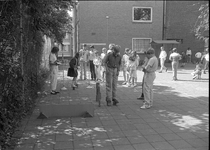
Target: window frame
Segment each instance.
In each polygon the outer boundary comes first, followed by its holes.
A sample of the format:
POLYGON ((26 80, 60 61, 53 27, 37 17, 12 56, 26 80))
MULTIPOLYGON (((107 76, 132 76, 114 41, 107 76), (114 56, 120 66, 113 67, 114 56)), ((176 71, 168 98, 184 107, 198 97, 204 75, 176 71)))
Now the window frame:
MULTIPOLYGON (((132 38, 132 50, 134 50, 134 40, 136 39, 138 39, 143 40, 141 39, 145 40, 149 40, 149 47, 151 47, 152 38, 138 38, 134 37, 136 38, 132 38)), ((143 54, 144 52, 145 51, 141 52, 143 51, 135 51, 138 53, 143 54)))
POLYGON ((153 22, 153 11, 152 7, 145 7, 137 6, 133 6, 132 9, 132 22, 138 22, 149 23, 153 22), (150 18, 150 20, 134 20, 134 11, 136 8, 145 9, 143 8, 148 9, 152 10, 151 11, 150 18))

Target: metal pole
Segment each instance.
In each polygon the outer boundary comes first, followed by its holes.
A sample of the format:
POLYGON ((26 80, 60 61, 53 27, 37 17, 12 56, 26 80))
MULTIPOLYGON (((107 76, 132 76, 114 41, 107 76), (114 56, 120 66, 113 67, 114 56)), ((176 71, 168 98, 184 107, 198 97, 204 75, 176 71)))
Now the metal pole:
POLYGON ((109 24, 108 19, 109 21, 109 16, 106 16, 107 28, 107 43, 106 41, 108 47, 109 42, 108 44, 109 40, 108 42, 109 38, 109 24))
POLYGON ((63 70, 63 88, 62 86, 61 90, 64 91, 68 89, 65 87, 64 74, 64 66, 65 66, 63 54, 64 50, 63 49, 64 45, 63 47, 63 43, 61 44, 62 50, 62 62, 63 68, 62 66, 63 70))
POLYGON ((20 0, 20 50, 21 64, 21 69, 22 83, 22 89, 21 93, 22 91, 21 95, 22 93, 21 97, 23 98, 21 98, 25 106, 24 94, 25 96, 24 91, 24 69, 23 60, 24 62, 23 53, 23 13, 22 9, 23 11, 22 4, 22 0, 20 0))

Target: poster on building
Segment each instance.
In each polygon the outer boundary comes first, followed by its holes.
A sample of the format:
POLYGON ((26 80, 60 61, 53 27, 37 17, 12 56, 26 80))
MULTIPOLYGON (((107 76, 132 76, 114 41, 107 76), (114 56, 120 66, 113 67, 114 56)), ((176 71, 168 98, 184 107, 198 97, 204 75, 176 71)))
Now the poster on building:
POLYGON ((150 7, 133 7, 133 13, 132 11, 133 15, 133 22, 152 22, 152 8, 150 7))

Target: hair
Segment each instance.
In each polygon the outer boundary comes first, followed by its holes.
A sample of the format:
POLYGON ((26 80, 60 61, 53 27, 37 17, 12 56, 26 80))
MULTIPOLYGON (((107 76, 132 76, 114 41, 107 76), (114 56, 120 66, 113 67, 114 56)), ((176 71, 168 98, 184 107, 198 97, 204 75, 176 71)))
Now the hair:
POLYGON ((131 50, 129 48, 125 48, 125 53, 127 53, 131 50))
POLYGON ((114 49, 112 48, 116 45, 114 43, 110 43, 109 45, 109 49, 112 50, 114 49))
POLYGON ((172 51, 173 52, 177 52, 177 48, 173 48, 172 51))
POLYGON ((108 50, 105 48, 106 47, 102 48, 102 52, 106 52, 108 50))
POLYGON ((147 50, 146 54, 149 54, 147 55, 151 54, 155 54, 155 50, 151 47, 147 50))
POLYGON ((59 48, 57 47, 53 47, 51 51, 51 53, 55 53, 54 54, 58 52, 59 50, 59 48))
POLYGON ((114 45, 113 47, 113 51, 118 52, 116 53, 120 52, 120 48, 122 48, 118 45, 114 45))
POLYGON ((83 44, 83 47, 87 47, 87 44, 83 44))
POLYGON ((94 45, 91 45, 90 48, 94 48, 94 45))
POLYGON ((132 51, 131 53, 131 57, 130 55, 129 60, 134 61, 135 61, 135 60, 137 56, 136 51, 132 51))
POLYGON ((78 58, 80 54, 79 53, 78 51, 75 55, 75 57, 77 57, 78 58))

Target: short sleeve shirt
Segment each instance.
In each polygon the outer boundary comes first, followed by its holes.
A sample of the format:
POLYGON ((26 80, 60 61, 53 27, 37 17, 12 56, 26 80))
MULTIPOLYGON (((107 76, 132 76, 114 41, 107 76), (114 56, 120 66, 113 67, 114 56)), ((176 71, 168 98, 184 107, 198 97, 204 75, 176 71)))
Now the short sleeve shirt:
POLYGON ((151 57, 148 61, 146 67, 145 65, 145 69, 147 69, 149 73, 153 73, 157 70, 158 66, 158 60, 156 56, 151 57))

